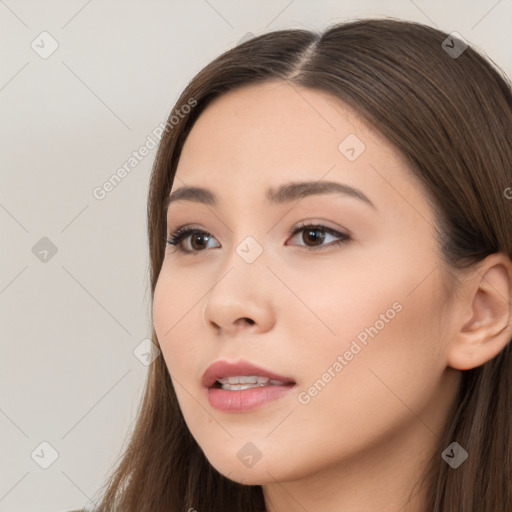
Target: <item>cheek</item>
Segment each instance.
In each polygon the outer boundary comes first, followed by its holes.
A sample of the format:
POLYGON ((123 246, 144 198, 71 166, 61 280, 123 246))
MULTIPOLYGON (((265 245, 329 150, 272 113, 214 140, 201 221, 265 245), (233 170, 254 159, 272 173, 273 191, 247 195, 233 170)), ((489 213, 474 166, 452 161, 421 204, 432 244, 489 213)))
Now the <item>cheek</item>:
POLYGON ((301 437, 318 436, 320 428, 324 437, 335 440, 330 445, 344 454, 362 448, 363 444, 371 443, 397 429, 405 422, 414 420, 414 412, 419 415, 432 399, 445 364, 440 354, 441 341, 438 325, 442 308, 436 289, 434 278, 412 291, 418 278, 395 275, 394 286, 384 286, 370 294, 361 289, 352 299, 353 315, 344 315, 350 308, 341 307, 335 329, 339 333, 336 340, 330 343, 321 342, 302 356, 309 363, 300 389, 303 393, 299 398, 302 405, 294 415, 295 421, 300 421, 302 426, 301 437))
POLYGON ((197 303, 202 294, 201 290, 189 284, 182 283, 179 279, 171 278, 171 273, 163 269, 156 284, 153 300, 153 323, 164 359, 171 374, 179 379, 181 375, 196 375, 192 372, 197 366, 198 349, 200 344, 190 337, 190 326, 202 320, 201 306, 197 303))
POLYGON ((201 306, 197 304, 199 298, 205 293, 189 285, 184 285, 177 279, 170 279, 170 273, 162 271, 156 284, 153 301, 153 324, 159 341, 161 352, 170 375, 182 414, 189 429, 194 435, 212 428, 207 425, 213 420, 197 405, 205 398, 199 395, 203 389, 199 386, 198 363, 205 357, 202 353, 200 339, 193 333, 198 333, 197 322, 202 322, 201 306))

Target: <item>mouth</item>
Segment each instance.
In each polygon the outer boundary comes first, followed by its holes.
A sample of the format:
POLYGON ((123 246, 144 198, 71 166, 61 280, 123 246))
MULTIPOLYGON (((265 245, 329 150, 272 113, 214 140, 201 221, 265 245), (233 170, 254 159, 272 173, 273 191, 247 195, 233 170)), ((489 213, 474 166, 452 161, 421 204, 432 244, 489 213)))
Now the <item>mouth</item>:
POLYGON ((202 384, 207 390, 208 399, 211 406, 223 412, 246 412, 262 406, 269 402, 286 396, 296 385, 295 380, 278 374, 244 361, 233 363, 225 361, 217 361, 210 366, 203 375, 202 384))
POLYGON ((201 381, 203 386, 207 388, 213 388, 237 391, 254 387, 273 386, 280 386, 294 384, 296 383, 292 378, 283 376, 243 360, 236 362, 231 362, 220 360, 210 365, 204 373, 201 381))

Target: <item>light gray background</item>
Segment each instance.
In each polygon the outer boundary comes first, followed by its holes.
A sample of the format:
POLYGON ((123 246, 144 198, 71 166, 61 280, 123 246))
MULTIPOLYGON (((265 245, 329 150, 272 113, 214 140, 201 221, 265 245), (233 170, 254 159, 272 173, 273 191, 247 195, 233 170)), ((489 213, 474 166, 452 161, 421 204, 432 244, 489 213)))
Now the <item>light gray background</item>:
POLYGON ((0 512, 58 512, 91 505, 130 432, 148 369, 132 352, 151 332, 151 320, 146 233, 146 194, 155 148, 101 201, 91 194, 131 157, 168 115, 181 90, 198 70, 250 32, 257 34, 274 29, 297 27, 321 29, 332 22, 363 16, 392 16, 422 22, 448 32, 457 31, 512 75, 511 31, 512 0, 448 1, 407 0, 387 1, 309 1, 291 0, 239 2, 222 0, 160 1, 108 1, 92 0, 44 1, 0 0, 1 63, 0 68, 0 149, 1 161, 0 216, 1 239, 0 274, 0 512), (50 41, 39 36, 45 30, 58 42, 58 49, 45 60, 31 48, 33 40, 41 52, 50 50, 50 41), (39 466, 50 461, 51 450, 41 442, 49 443, 59 456, 47 470, 39 466), (44 252, 45 236, 58 248, 55 256, 44 252))

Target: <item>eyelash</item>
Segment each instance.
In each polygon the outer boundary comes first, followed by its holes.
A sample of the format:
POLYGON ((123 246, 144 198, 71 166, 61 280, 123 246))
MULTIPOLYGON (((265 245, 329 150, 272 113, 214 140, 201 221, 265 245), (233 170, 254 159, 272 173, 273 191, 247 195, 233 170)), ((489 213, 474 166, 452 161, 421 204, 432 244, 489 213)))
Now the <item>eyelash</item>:
MULTIPOLYGON (((317 224, 308 224, 302 223, 293 226, 288 233, 294 236, 298 233, 307 229, 316 229, 341 239, 333 243, 327 245, 315 247, 302 246, 314 251, 315 250, 322 250, 327 247, 331 247, 346 244, 352 240, 350 236, 346 234, 325 226, 317 224)), ((182 241, 192 234, 202 234, 212 238, 211 233, 201 229, 184 226, 178 229, 173 233, 168 236, 167 243, 175 248, 176 251, 186 254, 197 254, 204 251, 197 251, 184 249, 181 244, 182 241)))

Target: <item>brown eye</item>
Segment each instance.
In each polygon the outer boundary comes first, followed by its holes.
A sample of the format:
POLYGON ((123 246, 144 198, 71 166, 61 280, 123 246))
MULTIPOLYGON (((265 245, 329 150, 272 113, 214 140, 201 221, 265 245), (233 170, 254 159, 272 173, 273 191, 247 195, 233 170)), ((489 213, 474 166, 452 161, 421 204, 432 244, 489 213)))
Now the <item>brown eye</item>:
POLYGON ((202 233, 192 233, 190 236, 190 243, 193 250, 200 250, 205 248, 205 242, 207 243, 208 239, 210 238, 208 234, 202 233))
POLYGON ((306 225, 294 226, 291 230, 291 232, 294 236, 302 232, 300 239, 304 242, 303 246, 311 248, 313 250, 323 249, 325 247, 330 247, 341 244, 346 243, 351 240, 351 237, 345 234, 326 226, 310 224, 306 225), (327 244, 323 244, 327 237, 333 237, 338 240, 333 243, 327 244))
POLYGON ((207 248, 206 245, 209 240, 213 238, 211 234, 203 230, 192 228, 181 228, 168 237, 167 243, 172 246, 176 246, 177 250, 186 253, 204 252, 202 251, 207 248), (183 242, 190 240, 191 249, 183 247, 183 242))
POLYGON ((309 228, 304 230, 303 231, 302 240, 308 245, 309 240, 314 246, 321 245, 325 238, 325 231, 319 228, 309 228))

